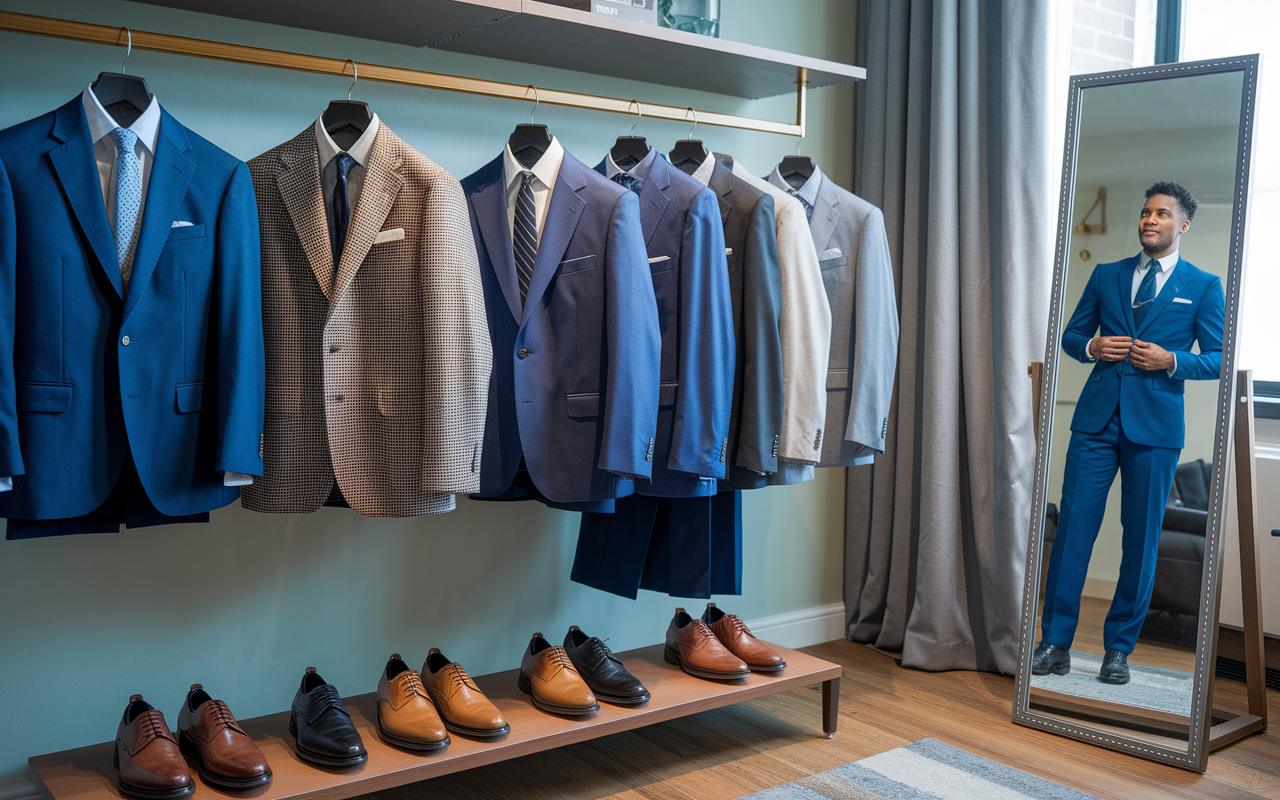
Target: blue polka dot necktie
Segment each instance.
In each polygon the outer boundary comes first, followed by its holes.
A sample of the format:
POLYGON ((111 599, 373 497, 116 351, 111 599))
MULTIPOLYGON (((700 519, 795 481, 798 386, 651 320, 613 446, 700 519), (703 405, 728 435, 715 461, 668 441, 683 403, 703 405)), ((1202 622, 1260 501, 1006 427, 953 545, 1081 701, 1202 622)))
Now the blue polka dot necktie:
POLYGON ((117 150, 114 201, 114 239, 122 281, 122 289, 127 290, 138 240, 139 228, 138 222, 141 205, 141 165, 135 150, 138 137, 132 130, 117 127, 110 134, 117 150))
POLYGON ((335 235, 333 246, 335 271, 340 262, 348 230, 350 213, 348 197, 350 172, 359 163, 345 151, 336 156, 337 177, 332 202, 332 212, 335 235))
POLYGON ((638 194, 640 193, 643 187, 644 183, 643 179, 625 172, 618 172, 612 178, 612 180, 622 186, 638 194))
POLYGON ((532 185, 535 175, 527 170, 522 172, 522 182, 517 199, 513 239, 513 250, 516 263, 522 309, 526 300, 530 284, 538 246, 534 197, 532 185))
POLYGON ((1140 285, 1138 292, 1133 301, 1133 310, 1135 325, 1135 330, 1141 327, 1153 305, 1157 293, 1156 288, 1156 276, 1160 271, 1158 262, 1152 261, 1148 265, 1147 272, 1140 285))

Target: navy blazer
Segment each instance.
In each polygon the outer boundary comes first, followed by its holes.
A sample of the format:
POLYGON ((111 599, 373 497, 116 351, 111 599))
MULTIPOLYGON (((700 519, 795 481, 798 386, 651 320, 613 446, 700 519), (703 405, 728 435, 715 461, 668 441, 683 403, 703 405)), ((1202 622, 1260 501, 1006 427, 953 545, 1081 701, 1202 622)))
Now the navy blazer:
POLYGON ((577 503, 612 499, 633 493, 633 479, 651 476, 659 395, 660 339, 658 317, 635 194, 606 179, 566 152, 553 190, 524 309, 521 304, 506 206, 503 160, 500 156, 462 181, 478 250, 493 357, 481 468, 480 497, 499 497, 511 487, 522 458, 536 487, 549 501, 577 503))
POLYGON ((22 519, 60 519, 84 515, 99 507, 116 482, 128 447, 147 495, 158 510, 169 516, 197 514, 234 502, 240 489, 223 485, 222 470, 260 475, 265 377, 262 328, 258 220, 253 190, 247 166, 193 133, 163 111, 129 289, 125 294, 82 100, 79 96, 55 111, 0 132, 0 422, 0 475, 14 476, 12 491, 0 493, 0 516, 22 519))
POLYGON ((1119 362, 1097 361, 1080 396, 1070 430, 1093 434, 1102 431, 1118 407, 1125 436, 1140 445, 1181 449, 1184 445, 1185 421, 1183 397, 1185 380, 1219 379, 1226 304, 1220 280, 1181 259, 1168 277, 1140 328, 1135 326, 1132 305, 1132 283, 1141 255, 1096 267, 1062 335, 1062 349, 1076 359, 1089 364, 1088 343, 1096 336, 1126 336, 1157 344, 1175 355, 1177 366, 1172 378, 1164 370, 1142 371, 1127 360, 1119 362), (1190 352, 1193 342, 1198 344, 1199 353, 1190 352))
MULTIPOLYGON (((725 473, 736 353, 724 232, 716 195, 693 178, 677 170, 650 148, 649 164, 639 196, 641 220, 655 295, 661 332, 661 383, 654 465, 651 480, 637 482, 636 493, 661 497, 712 496, 725 473)), ((595 170, 606 175, 605 160, 595 170)))

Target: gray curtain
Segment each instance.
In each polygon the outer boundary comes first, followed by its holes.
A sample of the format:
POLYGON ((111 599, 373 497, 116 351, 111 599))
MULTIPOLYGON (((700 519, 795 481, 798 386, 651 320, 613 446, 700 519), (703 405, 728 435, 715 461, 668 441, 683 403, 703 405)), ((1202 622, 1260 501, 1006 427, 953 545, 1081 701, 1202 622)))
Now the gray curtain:
POLYGON ((870 76, 858 89, 856 193, 882 208, 889 237, 901 318, 897 392, 890 413, 887 451, 873 466, 848 469, 845 595, 849 639, 903 654, 902 665, 929 670, 962 669, 1015 672, 1035 454, 1027 362, 1043 358, 1055 219, 1046 201, 1048 0, 860 0, 859 51, 870 76))

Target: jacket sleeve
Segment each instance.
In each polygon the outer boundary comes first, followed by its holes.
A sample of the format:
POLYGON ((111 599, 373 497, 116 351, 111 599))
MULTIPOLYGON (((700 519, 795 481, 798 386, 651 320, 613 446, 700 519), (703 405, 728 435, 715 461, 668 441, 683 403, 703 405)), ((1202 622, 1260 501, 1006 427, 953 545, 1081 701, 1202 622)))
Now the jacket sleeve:
POLYGON ((1172 377, 1176 380, 1211 380, 1220 378, 1225 318, 1225 298, 1220 280, 1215 275, 1199 304, 1194 322, 1195 335, 1200 353, 1180 351, 1174 353, 1176 360, 1176 369, 1172 377))
POLYGON ((638 200, 635 193, 628 191, 619 198, 610 222, 605 255, 605 302, 607 362, 601 449, 597 468, 629 478, 649 478, 652 473, 652 461, 659 400, 661 339, 656 300, 640 220, 638 200))
POLYGON ((742 259, 743 276, 742 325, 744 360, 743 396, 740 408, 739 441, 736 466, 762 474, 778 472, 777 454, 782 428, 782 395, 780 390, 784 383, 779 323, 781 314, 781 270, 776 233, 776 219, 773 198, 765 194, 751 211, 742 259))
POLYGON ((856 245, 856 258, 854 264, 854 297, 852 371, 852 394, 845 439, 880 453, 884 452, 888 418, 898 355, 899 323, 895 290, 887 236, 880 210, 873 208, 864 221, 856 245))
POLYGON ((259 222, 254 191, 248 167, 241 162, 235 169, 220 207, 217 238, 217 288, 216 311, 218 361, 219 433, 215 469, 255 476, 264 474, 260 450, 265 402, 265 367, 259 222))
POLYGON ((0 159, 0 477, 11 478, 25 473, 19 442, 15 378, 16 270, 17 252, 16 213, 12 189, 4 162, 0 159))
POLYGON ((821 275, 821 270, 805 213, 798 200, 786 198, 782 212, 778 217, 778 242, 782 271, 782 310, 780 324, 785 381, 783 426, 779 456, 781 460, 815 465, 820 459, 826 408, 826 384, 830 350, 831 314, 821 275))
POLYGON ((710 189, 704 189, 697 194, 686 217, 681 252, 678 344, 679 348, 678 380, 669 468, 710 478, 724 479, 728 429, 736 355, 723 226, 716 196, 710 189))
POLYGON ((1100 322, 1100 313, 1098 305, 1097 283, 1099 270, 1095 267, 1073 313, 1064 330, 1061 341, 1064 352, 1082 363, 1093 363, 1087 352, 1088 345, 1098 330, 1100 322))

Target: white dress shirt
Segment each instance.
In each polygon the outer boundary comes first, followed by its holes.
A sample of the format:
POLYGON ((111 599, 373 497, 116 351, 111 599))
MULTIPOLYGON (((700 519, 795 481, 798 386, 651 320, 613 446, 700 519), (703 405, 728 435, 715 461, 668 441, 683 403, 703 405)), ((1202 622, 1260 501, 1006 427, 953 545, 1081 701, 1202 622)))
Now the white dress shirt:
MULTIPOLYGON (((551 144, 539 159, 530 169, 534 176, 532 187, 534 197, 536 234, 539 243, 544 230, 552 194, 565 151, 559 140, 552 136, 551 144)), ((515 157, 508 144, 504 149, 504 178, 507 189, 506 197, 509 231, 514 232, 516 207, 522 183, 522 176, 525 168, 515 157)))
MULTIPOLYGON (((1156 277, 1156 290, 1152 300, 1158 297, 1169 277, 1177 265, 1180 259, 1179 251, 1175 249, 1171 254, 1157 260, 1143 253, 1143 259, 1135 270, 1132 282, 1131 303, 1135 302, 1141 285, 1153 263, 1158 270, 1156 277)), ((1165 371, 1171 378, 1177 370, 1176 354, 1171 352, 1174 362, 1173 367, 1165 371)), ((1091 362, 1098 361, 1091 351, 1092 340, 1086 348, 1086 354, 1091 362)))
POLYGON ((645 157, 629 170, 625 170, 618 166, 612 157, 611 151, 607 154, 605 162, 606 176, 612 180, 617 174, 626 173, 642 180, 647 180, 655 158, 658 157, 657 150, 651 147, 645 157))
POLYGON ((371 150, 380 126, 380 121, 376 113, 372 117, 367 128, 346 152, 334 142, 323 124, 323 115, 315 121, 314 129, 318 152, 324 202, 330 233, 334 231, 331 200, 337 183, 337 166, 334 160, 340 153, 345 152, 355 160, 356 164, 348 173, 347 202, 349 220, 357 204, 362 189, 371 150))

